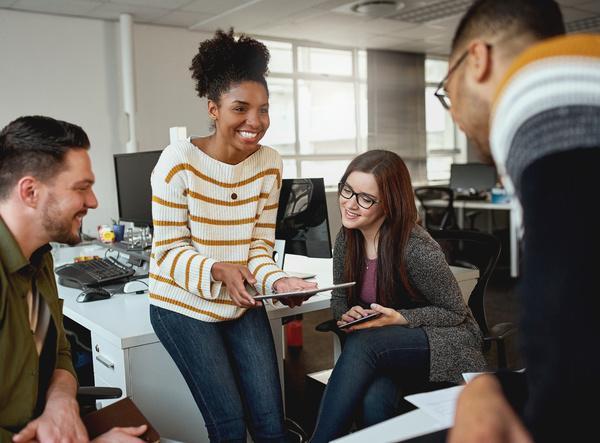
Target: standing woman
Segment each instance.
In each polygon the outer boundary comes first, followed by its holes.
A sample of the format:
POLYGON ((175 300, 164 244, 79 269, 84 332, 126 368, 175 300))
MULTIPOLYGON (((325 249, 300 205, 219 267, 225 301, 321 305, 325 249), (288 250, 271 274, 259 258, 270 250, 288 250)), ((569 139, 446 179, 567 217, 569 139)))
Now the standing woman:
POLYGON ((339 185, 339 202, 343 226, 336 239, 333 262, 334 282, 357 281, 353 289, 333 291, 331 307, 339 326, 374 312, 382 313, 379 318, 349 327, 343 349, 329 380, 321 405, 313 442, 327 442, 348 432, 356 415, 363 426, 369 426, 394 416, 404 391, 412 386, 421 386, 428 382, 460 382, 462 372, 483 370, 485 363, 481 350, 482 338, 477 324, 464 302, 458 285, 439 246, 417 222, 417 213, 409 172, 399 156, 390 151, 372 150, 359 156, 350 163, 339 185))
POLYGON ((150 316, 155 332, 181 371, 202 413, 211 441, 246 441, 246 424, 255 442, 285 441, 283 406, 273 339, 264 306, 252 298, 250 287, 262 294, 314 287, 314 283, 288 277, 273 261, 274 232, 281 178, 281 159, 275 150, 258 144, 269 127, 269 104, 266 80, 269 52, 262 43, 245 36, 236 39, 231 29, 228 33, 219 30, 212 39, 202 42, 190 68, 199 97, 208 97, 208 113, 214 124, 214 130, 210 135, 175 142, 165 148, 152 174, 154 238, 150 274, 150 316))

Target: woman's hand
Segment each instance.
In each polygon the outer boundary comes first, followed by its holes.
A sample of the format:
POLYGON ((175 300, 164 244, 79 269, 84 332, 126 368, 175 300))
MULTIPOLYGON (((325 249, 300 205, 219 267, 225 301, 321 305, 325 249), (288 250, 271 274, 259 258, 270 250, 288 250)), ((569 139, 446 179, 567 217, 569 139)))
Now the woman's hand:
POLYGON ((378 304, 375 303, 371 304, 371 309, 365 309, 360 306, 354 306, 349 311, 342 315, 341 320, 337 322, 338 327, 344 324, 361 318, 367 315, 375 313, 379 313, 382 314, 378 318, 343 329, 345 332, 349 332, 362 329, 386 326, 389 325, 405 325, 409 323, 399 312, 391 308, 384 307, 378 304))
POLYGON ((245 281, 252 285, 256 284, 256 279, 246 266, 217 262, 211 267, 211 273, 214 280, 221 281, 225 285, 232 300, 238 307, 251 308, 261 304, 256 301, 247 291, 245 287, 245 281))
MULTIPOLYGON (((285 292, 315 289, 317 288, 317 283, 313 282, 309 282, 299 278, 293 277, 285 277, 275 281, 273 288, 274 292, 285 292)), ((290 307, 300 306, 303 302, 309 298, 308 296, 306 297, 291 297, 278 299, 284 304, 290 307)))

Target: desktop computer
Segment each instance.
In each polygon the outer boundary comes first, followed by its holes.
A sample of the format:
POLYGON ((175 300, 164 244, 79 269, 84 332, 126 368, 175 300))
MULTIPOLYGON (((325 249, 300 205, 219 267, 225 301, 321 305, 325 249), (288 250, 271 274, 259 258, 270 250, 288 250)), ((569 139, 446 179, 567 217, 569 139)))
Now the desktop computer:
POLYGON ((487 199, 489 191, 496 186, 497 178, 496 170, 493 166, 480 163, 467 163, 465 164, 451 164, 450 181, 450 188, 454 191, 456 199, 468 199, 483 200, 487 199))
POLYGON ((149 151, 114 155, 114 162, 117 190, 117 196, 119 215, 120 221, 128 221, 140 226, 152 226, 152 207, 151 205, 152 193, 150 181, 151 174, 162 152, 160 149, 155 151, 149 151))

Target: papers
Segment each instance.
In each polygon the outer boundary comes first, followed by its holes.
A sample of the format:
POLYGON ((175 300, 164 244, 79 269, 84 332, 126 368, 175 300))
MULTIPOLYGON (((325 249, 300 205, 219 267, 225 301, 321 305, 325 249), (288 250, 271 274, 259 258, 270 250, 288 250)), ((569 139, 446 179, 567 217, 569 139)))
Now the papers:
POLYGON ((456 400, 464 386, 455 386, 449 388, 418 394, 406 396, 405 399, 416 406, 425 413, 433 418, 441 424, 448 428, 453 426, 456 403, 456 400))

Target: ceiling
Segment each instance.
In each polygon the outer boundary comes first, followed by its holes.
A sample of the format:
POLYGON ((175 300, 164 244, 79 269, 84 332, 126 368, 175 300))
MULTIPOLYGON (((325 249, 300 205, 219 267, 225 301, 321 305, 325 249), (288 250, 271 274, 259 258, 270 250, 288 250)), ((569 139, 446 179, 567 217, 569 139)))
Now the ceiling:
MULTIPOLYGON (((266 37, 307 41, 337 46, 386 49, 447 55, 451 38, 460 17, 471 2, 470 0, 402 0, 397 2, 399 6, 389 9, 370 11, 368 15, 351 11, 352 7, 361 1, 341 0, 0 0, 0 8, 72 16, 111 20, 118 20, 120 13, 128 13, 133 16, 134 22, 179 27, 211 33, 218 28, 234 27, 236 31, 266 37)), ((568 30, 600 32, 600 0, 556 0, 560 3, 568 30)))

